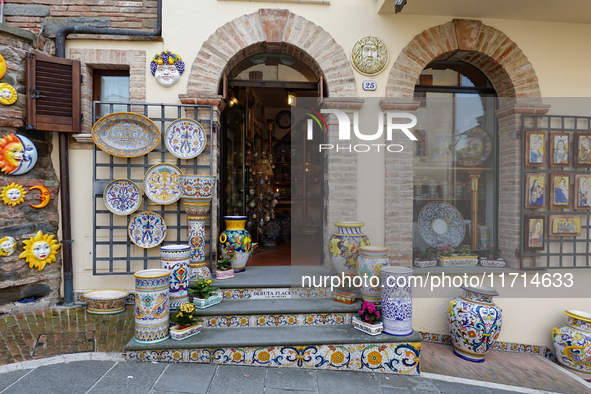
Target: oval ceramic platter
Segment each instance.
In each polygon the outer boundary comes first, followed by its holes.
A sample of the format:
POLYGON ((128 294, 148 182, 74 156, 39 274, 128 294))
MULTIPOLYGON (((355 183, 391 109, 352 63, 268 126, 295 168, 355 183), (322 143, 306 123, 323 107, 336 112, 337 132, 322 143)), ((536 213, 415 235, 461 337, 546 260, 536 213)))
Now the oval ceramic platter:
POLYGON ((145 174, 143 183, 146 196, 152 201, 158 204, 166 205, 171 204, 177 201, 181 198, 181 188, 178 177, 184 173, 177 167, 171 164, 166 163, 162 163, 152 166, 145 174))
POLYGON ((111 155, 119 157, 135 157, 144 155, 150 152, 158 146, 161 138, 161 134, 156 124, 146 117, 140 114, 125 112, 119 112, 107 115, 99 119, 94 125, 91 132, 93 140, 98 147, 105 152, 111 155))
POLYGON ((446 245, 449 243, 453 247, 460 245, 464 238, 465 234, 465 226, 464 219, 459 211, 453 205, 443 202, 433 202, 426 205, 419 214, 418 219, 418 227, 421 235, 428 244, 433 247, 438 247, 438 245, 446 245))
POLYGON ((103 201, 108 210, 114 214, 123 216, 128 215, 136 211, 140 207, 142 200, 142 194, 140 189, 137 184, 130 180, 126 179, 118 179, 109 183, 105 189, 103 195, 103 201))
POLYGON ((168 126, 165 135, 165 144, 170 153, 176 157, 182 159, 191 159, 197 157, 205 148, 207 140, 205 131, 202 125, 198 122, 192 119, 186 118, 181 118, 176 120, 168 126))
POLYGON ((477 166, 486 161, 492 152, 493 148, 492 139, 486 131, 479 127, 474 127, 455 137, 456 138, 455 142, 456 160, 459 165, 468 167, 477 166))
POLYGON ((142 248, 152 248, 157 246, 162 243, 166 235, 167 229, 164 219, 157 213, 149 211, 144 211, 132 217, 128 229, 128 233, 131 240, 134 244, 142 248))

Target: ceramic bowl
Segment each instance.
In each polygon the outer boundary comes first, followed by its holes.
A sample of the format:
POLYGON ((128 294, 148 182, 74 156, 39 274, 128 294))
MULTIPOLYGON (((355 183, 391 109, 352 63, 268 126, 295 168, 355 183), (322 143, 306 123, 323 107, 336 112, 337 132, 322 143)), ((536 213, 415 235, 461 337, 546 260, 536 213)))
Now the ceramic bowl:
POLYGON ((87 313, 92 314, 115 314, 123 312, 125 309, 126 301, 129 293, 127 291, 119 290, 112 290, 95 290, 84 293, 82 296, 87 305, 87 313))

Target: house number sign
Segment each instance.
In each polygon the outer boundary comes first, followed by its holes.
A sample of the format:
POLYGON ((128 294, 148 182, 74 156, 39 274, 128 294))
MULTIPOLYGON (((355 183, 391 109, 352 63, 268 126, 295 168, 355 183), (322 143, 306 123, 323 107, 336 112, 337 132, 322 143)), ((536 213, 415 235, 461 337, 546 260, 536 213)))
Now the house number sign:
POLYGON ((377 87, 377 83, 375 81, 371 80, 365 80, 364 82, 363 80, 362 86, 363 90, 368 91, 375 91, 377 87))

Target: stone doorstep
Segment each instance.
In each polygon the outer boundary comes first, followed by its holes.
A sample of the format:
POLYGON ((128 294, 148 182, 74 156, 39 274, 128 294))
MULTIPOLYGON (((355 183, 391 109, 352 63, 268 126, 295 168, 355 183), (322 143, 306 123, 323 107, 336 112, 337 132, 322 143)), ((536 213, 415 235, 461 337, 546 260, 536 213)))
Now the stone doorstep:
POLYGON ((244 288, 294 288, 301 287, 302 280, 302 276, 325 275, 336 275, 336 272, 327 269, 321 266, 262 266, 248 267, 247 264, 245 272, 235 273, 234 278, 223 280, 212 279, 212 286, 220 287, 221 289, 244 288))

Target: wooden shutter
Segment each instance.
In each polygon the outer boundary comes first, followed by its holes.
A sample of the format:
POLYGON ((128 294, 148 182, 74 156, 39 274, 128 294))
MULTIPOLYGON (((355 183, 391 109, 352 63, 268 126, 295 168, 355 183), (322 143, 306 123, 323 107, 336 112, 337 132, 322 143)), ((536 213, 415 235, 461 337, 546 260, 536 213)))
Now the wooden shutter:
POLYGON ((80 62, 74 60, 50 57, 34 53, 27 53, 27 128, 46 131, 70 132, 75 133, 80 132, 81 122, 80 91, 80 62))

